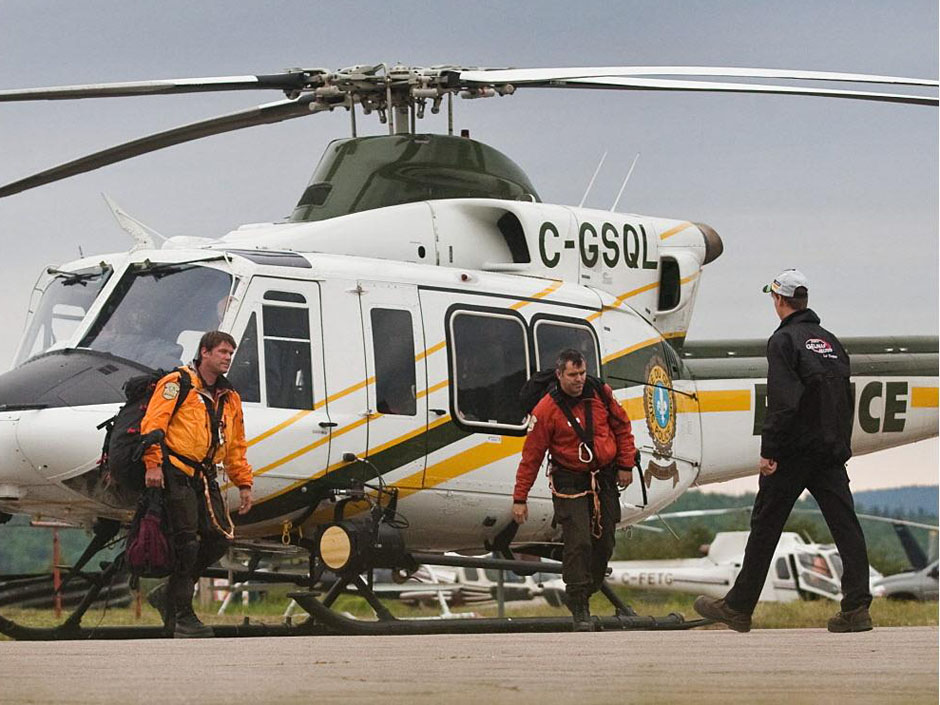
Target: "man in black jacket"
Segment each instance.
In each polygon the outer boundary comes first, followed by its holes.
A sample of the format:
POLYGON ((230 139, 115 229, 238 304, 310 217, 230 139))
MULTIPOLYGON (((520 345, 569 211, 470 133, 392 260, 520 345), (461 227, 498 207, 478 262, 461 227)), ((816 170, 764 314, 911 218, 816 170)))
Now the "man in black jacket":
POLYGON ((865 541, 855 511, 845 464, 851 455, 851 437, 854 414, 848 355, 836 337, 819 325, 820 319, 808 306, 808 285, 805 276, 793 268, 782 273, 763 290, 771 295, 780 324, 768 342, 767 410, 762 431, 759 488, 751 518, 751 527, 742 567, 733 587, 722 600, 700 596, 693 605, 700 615, 726 623, 740 633, 749 631, 753 611, 760 595, 777 543, 794 503, 807 488, 817 501, 839 551, 843 563, 841 611, 828 621, 828 630, 834 632, 854 632, 871 630, 868 556, 865 541))

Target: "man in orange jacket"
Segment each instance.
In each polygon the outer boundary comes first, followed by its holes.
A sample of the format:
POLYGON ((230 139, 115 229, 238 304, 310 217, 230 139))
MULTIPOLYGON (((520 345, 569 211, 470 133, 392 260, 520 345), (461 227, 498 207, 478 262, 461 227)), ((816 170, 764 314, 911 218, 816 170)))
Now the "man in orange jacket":
POLYGON ((632 471, 637 459, 630 420, 606 384, 598 387, 588 384, 585 359, 578 350, 568 349, 560 353, 555 371, 558 388, 542 397, 532 411, 516 479, 513 509, 514 519, 521 524, 528 519, 527 497, 547 451, 550 455, 549 478, 555 513, 555 520, 562 528, 563 541, 562 576, 566 586, 566 602, 572 612, 575 631, 593 631, 588 602, 590 595, 601 587, 615 543, 614 531, 621 517, 618 489, 626 488, 633 480, 632 471))
POLYGON ((233 527, 216 480, 216 466, 221 463, 240 494, 239 514, 248 513, 252 504, 252 469, 246 459, 246 445, 241 398, 223 374, 229 370, 236 345, 228 333, 212 331, 202 335, 193 364, 165 376, 157 383, 141 425, 142 436, 158 430, 163 432, 163 442, 152 445, 143 453, 146 487, 164 487, 170 528, 176 555, 176 566, 168 581, 151 592, 147 600, 159 610, 167 626, 173 625, 174 636, 183 638, 213 636, 212 629, 201 622, 193 611, 192 602, 195 583, 202 571, 223 556, 233 535, 233 527), (191 387, 185 399, 175 412, 182 374, 190 375, 191 387))

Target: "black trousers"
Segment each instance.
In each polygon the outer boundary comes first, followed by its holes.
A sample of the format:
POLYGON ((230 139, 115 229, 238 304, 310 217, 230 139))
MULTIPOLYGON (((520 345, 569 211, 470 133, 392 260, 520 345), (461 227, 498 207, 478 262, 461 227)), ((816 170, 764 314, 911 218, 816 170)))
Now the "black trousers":
POLYGON ((229 542, 211 526, 204 493, 204 478, 194 479, 167 463, 164 468, 166 487, 167 513, 176 555, 176 566, 168 581, 168 598, 175 614, 185 613, 191 610, 193 594, 196 581, 204 570, 222 557, 228 549, 229 542))
POLYGON ((847 611, 871 604, 869 565, 865 539, 856 515, 844 464, 809 458, 802 458, 779 463, 775 474, 759 477, 759 488, 751 518, 751 529, 741 570, 734 585, 725 598, 726 604, 736 611, 751 614, 755 608, 783 528, 796 501, 806 488, 816 500, 835 542, 843 563, 841 610, 847 611))
MULTIPOLYGON (((563 535, 562 576, 566 586, 566 596, 570 605, 589 598, 592 593, 600 589, 605 577, 608 563, 615 545, 615 528, 621 517, 616 470, 610 468, 599 471, 597 484, 599 493, 601 530, 599 539, 592 534, 592 514, 594 510, 594 500, 591 494, 572 499, 553 495, 555 522, 561 526, 563 535)), ((576 494, 590 487, 589 473, 568 471, 557 467, 552 470, 552 482, 556 493, 576 494)))

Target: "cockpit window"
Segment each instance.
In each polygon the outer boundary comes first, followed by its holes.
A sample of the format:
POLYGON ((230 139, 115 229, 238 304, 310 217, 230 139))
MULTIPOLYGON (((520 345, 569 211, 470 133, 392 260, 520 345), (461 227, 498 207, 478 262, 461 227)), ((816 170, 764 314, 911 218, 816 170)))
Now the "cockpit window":
POLYGON ((69 339, 110 277, 113 270, 109 267, 96 267, 75 272, 57 272, 45 287, 37 309, 30 322, 15 362, 15 366, 49 349, 55 344, 69 339))
POLYGON ((179 265, 156 265, 128 270, 122 278, 80 346, 112 354, 157 369, 166 369, 180 365, 194 357, 199 339, 204 332, 218 328, 232 287, 232 276, 223 271, 207 267, 183 264, 179 265))

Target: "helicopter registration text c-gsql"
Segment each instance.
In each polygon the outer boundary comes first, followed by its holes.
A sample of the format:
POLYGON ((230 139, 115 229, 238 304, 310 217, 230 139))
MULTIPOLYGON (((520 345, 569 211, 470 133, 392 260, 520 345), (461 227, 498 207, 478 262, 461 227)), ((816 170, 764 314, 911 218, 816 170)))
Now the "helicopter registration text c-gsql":
POLYGON ((577 242, 573 238, 563 239, 558 228, 552 221, 544 221, 539 230, 539 253, 544 266, 551 268, 557 266, 562 258, 561 249, 579 249, 581 261, 585 267, 594 267, 601 258, 608 268, 617 268, 622 256, 623 264, 629 269, 657 269, 657 261, 650 258, 647 232, 642 224, 636 226, 626 223, 622 226, 622 230, 612 223, 606 222, 598 226, 586 221, 581 223, 579 228, 577 242), (622 236, 622 244, 618 239, 622 236), (603 251, 598 243, 603 246, 603 251))

